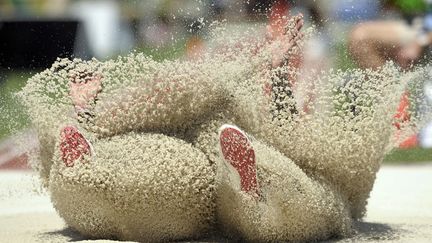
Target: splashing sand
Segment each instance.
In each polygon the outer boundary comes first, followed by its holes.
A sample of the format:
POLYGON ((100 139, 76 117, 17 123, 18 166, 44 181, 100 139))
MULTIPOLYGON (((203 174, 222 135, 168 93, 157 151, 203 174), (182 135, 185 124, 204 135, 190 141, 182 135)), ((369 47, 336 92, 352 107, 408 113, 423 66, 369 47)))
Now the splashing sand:
MULTIPOLYGON (((270 42, 261 37, 252 42, 248 36, 258 34, 252 29, 236 34, 224 34, 223 28, 217 27, 213 35, 215 47, 197 61, 180 60, 156 62, 141 54, 132 54, 107 62, 59 59, 51 68, 32 77, 19 95, 29 109, 30 117, 37 131, 41 145, 40 151, 34 155, 38 170, 57 210, 69 225, 83 234, 93 237, 146 241, 159 241, 198 238, 208 233, 219 231, 230 237, 256 241, 311 240, 350 235, 352 220, 361 218, 365 212, 365 207, 383 156, 398 142, 393 140, 396 129, 393 123, 400 122, 399 140, 418 127, 419 121, 413 113, 409 121, 396 121, 394 116, 399 100, 409 80, 421 75, 422 70, 403 74, 391 63, 376 71, 366 70, 333 71, 319 74, 317 80, 308 80, 293 87, 285 77, 295 77, 300 71, 286 65, 275 68, 270 66, 274 51, 284 44, 277 41, 270 42), (219 155, 217 130, 224 123, 237 125, 253 137, 252 144, 256 152, 258 180, 264 199, 257 202, 241 191, 233 178, 229 177, 219 155), (59 149, 59 134, 64 125, 76 125, 93 145, 95 153, 68 167, 62 162, 59 149), (70 78, 89 73, 102 77, 103 90, 89 106, 88 112, 77 117, 69 94, 70 78), (290 94, 311 93, 311 89, 315 95, 315 102, 306 104, 308 113, 296 108, 298 98, 290 94)), ((293 56, 301 52, 301 42, 288 53, 293 56)))

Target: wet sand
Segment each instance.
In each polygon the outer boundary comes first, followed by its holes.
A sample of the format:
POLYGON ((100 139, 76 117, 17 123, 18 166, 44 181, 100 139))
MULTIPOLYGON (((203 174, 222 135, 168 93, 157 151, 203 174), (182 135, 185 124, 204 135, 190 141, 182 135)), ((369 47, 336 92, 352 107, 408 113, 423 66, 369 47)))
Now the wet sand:
MULTIPOLYGON (((368 205, 368 213, 364 221, 356 224, 358 233, 352 238, 339 240, 335 239, 328 242, 380 242, 384 241, 399 242, 429 242, 432 238, 432 163, 424 163, 426 164, 387 166, 381 168, 368 205)), ((40 195, 36 192, 37 188, 33 173, 22 171, 1 171, 0 176, 0 238, 2 242, 67 242, 71 241, 86 242, 113 242, 105 240, 91 240, 66 227, 62 220, 56 213, 50 202, 49 198, 45 195, 40 195)), ((222 239, 206 240, 206 242, 214 242, 227 241, 222 239)))

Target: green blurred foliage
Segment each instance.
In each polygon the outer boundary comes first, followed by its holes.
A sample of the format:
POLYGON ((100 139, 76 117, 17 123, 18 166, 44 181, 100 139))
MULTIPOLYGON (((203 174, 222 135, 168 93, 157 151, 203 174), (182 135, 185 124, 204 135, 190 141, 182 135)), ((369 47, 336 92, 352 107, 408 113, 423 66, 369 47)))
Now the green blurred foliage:
POLYGON ((1 74, 3 78, 0 82, 0 126, 0 140, 19 131, 29 126, 29 120, 25 110, 23 106, 20 102, 15 96, 15 93, 19 91, 26 83, 27 79, 32 76, 32 72, 26 72, 22 71, 14 72, 9 71, 3 72, 1 74))
POLYGON ((403 13, 408 14, 415 14, 422 13, 426 11, 427 5, 425 1, 423 0, 395 0, 395 5, 400 8, 403 13))
POLYGON ((144 45, 140 46, 136 48, 135 49, 136 52, 141 52, 148 56, 157 61, 170 60, 182 57, 184 55, 186 48, 186 40, 177 40, 177 41, 171 44, 159 47, 155 47, 144 45))
POLYGON ((396 149, 386 156, 384 160, 385 163, 396 163, 415 162, 428 162, 432 161, 432 149, 427 149, 416 147, 415 148, 405 149, 396 149))
POLYGON ((344 71, 349 69, 358 68, 358 66, 354 61, 348 51, 347 41, 343 40, 335 44, 332 48, 336 56, 334 59, 334 65, 335 69, 340 69, 344 71))

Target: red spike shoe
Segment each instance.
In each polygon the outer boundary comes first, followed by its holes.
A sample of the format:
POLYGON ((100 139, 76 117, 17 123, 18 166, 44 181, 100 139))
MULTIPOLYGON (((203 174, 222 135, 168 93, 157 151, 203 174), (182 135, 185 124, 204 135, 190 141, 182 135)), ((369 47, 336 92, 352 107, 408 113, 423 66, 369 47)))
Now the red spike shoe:
POLYGON ((63 162, 68 167, 73 167, 76 160, 81 159, 85 155, 92 155, 92 150, 91 145, 78 130, 75 126, 67 126, 62 129, 61 134, 60 150, 63 162))
POLYGON ((236 173, 240 178, 240 182, 241 190, 257 198, 259 197, 258 183, 257 182, 256 167, 255 152, 246 134, 237 127, 229 125, 223 125, 219 131, 219 137, 221 152, 231 173, 236 173))

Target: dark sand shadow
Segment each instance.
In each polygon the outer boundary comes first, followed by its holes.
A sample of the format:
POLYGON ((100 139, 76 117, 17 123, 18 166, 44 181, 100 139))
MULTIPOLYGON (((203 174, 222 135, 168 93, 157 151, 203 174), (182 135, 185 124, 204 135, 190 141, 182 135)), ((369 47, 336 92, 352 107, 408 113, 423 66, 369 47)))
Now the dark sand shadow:
POLYGON ((46 239, 47 241, 55 239, 61 239, 62 241, 69 242, 74 242, 86 240, 92 240, 87 237, 82 235, 78 232, 74 230, 71 228, 63 228, 65 229, 49 232, 41 233, 39 236, 41 240, 42 240, 46 239))
POLYGON ((386 241, 399 240, 402 230, 393 226, 387 225, 389 224, 374 223, 358 221, 354 223, 354 228, 355 234, 348 238, 338 239, 334 239, 323 242, 359 242, 357 241, 365 242, 369 242, 386 241))
MULTIPOLYGON (((83 235, 71 228, 65 228, 60 230, 42 233, 39 236, 41 242, 49 242, 54 240, 58 240, 62 242, 76 242, 93 240, 97 240, 116 241, 116 239, 104 239, 90 238, 83 235)), ((231 241, 227 239, 222 236, 214 234, 201 239, 177 241, 174 242, 179 243, 189 243, 187 242, 194 243, 224 243, 239 242, 237 241, 231 241)))
MULTIPOLYGON (((355 234, 348 238, 336 239, 327 240, 322 242, 333 243, 340 242, 367 242, 388 241, 397 240, 400 238, 400 234, 405 232, 401 231, 407 231, 396 227, 385 224, 364 222, 355 222, 354 225, 355 234)), ((78 232, 70 228, 64 228, 64 229, 56 231, 41 233, 39 238, 42 240, 50 240, 57 239, 63 242, 75 242, 89 240, 95 240, 82 235, 78 232)), ((239 242, 237 241, 232 241, 228 239, 218 235, 214 235, 201 239, 193 240, 175 241, 178 243, 182 242, 183 243, 189 242, 198 243, 206 243, 239 242)))

